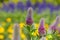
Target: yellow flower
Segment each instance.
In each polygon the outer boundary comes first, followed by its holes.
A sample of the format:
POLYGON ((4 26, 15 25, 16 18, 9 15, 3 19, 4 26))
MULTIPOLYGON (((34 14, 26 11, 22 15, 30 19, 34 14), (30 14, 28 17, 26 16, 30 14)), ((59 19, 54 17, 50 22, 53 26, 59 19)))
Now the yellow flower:
POLYGON ((11 34, 8 36, 11 40, 13 38, 11 34))
POLYGON ((13 33, 12 24, 8 29, 7 31, 10 33, 13 33))
POLYGON ((4 36, 2 35, 0 35, 0 39, 4 39, 4 36))
POLYGON ((36 36, 39 35, 38 30, 37 30, 31 34, 34 35, 32 36, 36 36))
POLYGON ((8 29, 9 34, 10 33, 13 33, 13 30, 12 29, 8 29))
POLYGON ((34 27, 38 29, 39 28, 39 24, 33 24, 36 26, 34 27))
POLYGON ((46 24, 45 25, 46 32, 48 30, 49 26, 50 25, 46 24))
POLYGON ((2 27, 0 27, 0 33, 4 33, 4 28, 2 27))
POLYGON ((36 33, 34 32, 31 34, 34 36, 36 36, 36 33))
POLYGON ((48 40, 48 37, 46 37, 46 40, 48 40))
POLYGON ((37 35, 39 35, 38 30, 38 29, 35 31, 37 35))
POLYGON ((6 20, 7 22, 11 22, 11 18, 7 18, 6 20))
POLYGON ((24 33, 21 33, 20 35, 22 39, 25 39, 26 37, 24 33))
POLYGON ((23 28, 25 24, 23 23, 21 23, 19 24, 20 28, 23 28))

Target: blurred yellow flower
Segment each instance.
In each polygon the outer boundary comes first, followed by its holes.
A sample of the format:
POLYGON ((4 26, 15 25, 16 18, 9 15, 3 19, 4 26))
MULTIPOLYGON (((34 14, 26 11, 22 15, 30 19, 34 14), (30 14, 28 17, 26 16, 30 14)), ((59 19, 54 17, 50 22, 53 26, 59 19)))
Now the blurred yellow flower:
POLYGON ((39 28, 39 24, 35 23, 34 25, 37 30, 39 28))
POLYGON ((36 33, 34 32, 31 34, 34 36, 36 36, 36 33))
POLYGON ((9 34, 10 33, 13 33, 13 30, 12 29, 8 29, 9 34))
POLYGON ((48 37, 46 37, 46 40, 48 40, 48 37))
POLYGON ((21 36, 22 39, 26 39, 26 38, 25 34, 21 32, 20 36, 21 36))
POLYGON ((38 29, 35 31, 37 35, 39 35, 38 30, 38 29))
POLYGON ((11 18, 7 18, 6 20, 7 22, 11 22, 11 18))
POLYGON ((14 37, 10 34, 8 37, 11 39, 14 37))
POLYGON ((47 24, 45 24, 45 28, 47 32, 48 31, 49 25, 47 24))
POLYGON ((32 36, 36 36, 39 35, 38 30, 37 30, 31 34, 34 35, 32 36))
POLYGON ((4 36, 2 35, 0 35, 0 39, 4 39, 4 36))
POLYGON ((19 24, 20 28, 23 28, 25 24, 23 23, 21 23, 19 24))
POLYGON ((4 28, 2 27, 0 27, 0 33, 4 33, 4 28))
POLYGON ((14 33, 13 32, 12 26, 13 28, 12 24, 8 29, 7 31, 10 33, 14 33))

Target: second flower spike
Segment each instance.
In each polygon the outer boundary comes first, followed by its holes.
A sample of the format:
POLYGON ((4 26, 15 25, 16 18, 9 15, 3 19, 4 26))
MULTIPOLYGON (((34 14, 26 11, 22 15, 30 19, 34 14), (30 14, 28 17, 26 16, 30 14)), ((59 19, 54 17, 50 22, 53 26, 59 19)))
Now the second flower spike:
POLYGON ((44 27, 44 19, 43 17, 40 21, 40 25, 38 31, 39 29, 39 34, 42 36, 46 35, 46 31, 44 27))

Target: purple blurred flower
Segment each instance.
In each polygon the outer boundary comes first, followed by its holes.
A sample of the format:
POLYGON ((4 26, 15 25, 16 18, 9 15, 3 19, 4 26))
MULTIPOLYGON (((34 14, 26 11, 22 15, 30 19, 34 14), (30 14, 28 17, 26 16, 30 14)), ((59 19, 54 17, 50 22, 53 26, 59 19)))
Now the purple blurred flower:
POLYGON ((41 6, 44 11, 47 7, 46 1, 44 0, 43 1, 42 6, 41 6))
POLYGON ((41 12, 46 9, 46 5, 44 4, 39 4, 38 7, 38 13, 41 12))
POLYGON ((44 27, 44 19, 42 18, 40 22, 40 25, 38 31, 39 29, 39 34, 42 36, 46 34, 46 31, 44 27))
POLYGON ((13 12, 15 8, 15 4, 13 3, 9 3, 9 8, 11 12, 13 12))
POLYGON ((42 6, 41 8, 42 4, 38 2, 35 2, 37 3, 33 6, 36 8, 38 8, 37 12, 39 13, 42 12, 42 6))
POLYGON ((32 7, 32 5, 30 1, 31 0, 27 0, 26 5, 26 9, 29 9, 27 8, 32 7))
POLYGON ((37 1, 36 2, 33 6, 34 9, 36 9, 40 3, 37 1))
POLYGON ((56 19, 56 21, 50 26, 52 31, 54 31, 52 32, 56 31, 58 26, 60 16, 59 18, 59 15, 56 19))
POLYGON ((26 21, 27 26, 28 25, 32 25, 33 24, 32 13, 33 9, 31 8, 32 7, 28 8, 28 13, 26 21))
POLYGON ((60 10, 60 6, 59 5, 55 7, 56 12, 57 10, 56 16, 60 15, 59 14, 58 11, 60 10))
POLYGON ((2 11, 3 10, 7 12, 9 11, 9 8, 7 4, 3 3, 2 11))
POLYGON ((22 2, 18 2, 17 5, 17 9, 20 10, 24 11, 24 4, 22 2))
POLYGON ((38 9, 38 13, 40 13, 41 12, 47 8, 46 2, 44 0, 43 3, 36 2, 39 3, 37 5, 38 9))
POLYGON ((50 14, 52 17, 53 10, 54 12, 54 6, 50 3, 48 3, 47 6, 50 10, 50 14))

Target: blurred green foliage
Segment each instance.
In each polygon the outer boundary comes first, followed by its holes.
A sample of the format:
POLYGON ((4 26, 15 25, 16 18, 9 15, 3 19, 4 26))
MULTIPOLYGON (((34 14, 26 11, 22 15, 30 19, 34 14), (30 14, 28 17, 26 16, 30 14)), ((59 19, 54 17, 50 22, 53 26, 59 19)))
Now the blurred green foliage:
MULTIPOLYGON (((24 22, 25 23, 27 12, 26 11, 24 12, 18 12, 10 13, 4 12, 0 12, 0 22, 2 22, 6 20, 6 18, 11 18, 12 19, 12 23, 16 22, 20 23, 18 22, 24 22)), ((46 23, 50 24, 51 22, 55 20, 56 16, 56 13, 54 13, 53 12, 52 17, 48 11, 47 12, 39 13, 39 14, 35 12, 33 14, 33 19, 35 23, 39 23, 40 19, 41 18, 45 18, 46 23)), ((60 15, 59 13, 58 15, 60 15)))

